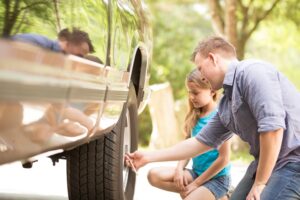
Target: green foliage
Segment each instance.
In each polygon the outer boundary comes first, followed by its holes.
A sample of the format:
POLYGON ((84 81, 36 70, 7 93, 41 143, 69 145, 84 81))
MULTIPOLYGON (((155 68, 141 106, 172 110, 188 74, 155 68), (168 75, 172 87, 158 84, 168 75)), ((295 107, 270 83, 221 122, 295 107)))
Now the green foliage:
POLYGON ((266 60, 273 64, 282 72, 295 84, 298 89, 300 89, 300 82, 299 78, 300 74, 299 60, 300 52, 300 38, 299 36, 300 32, 299 28, 300 20, 300 15, 299 11, 300 7, 300 1, 296 0, 292 0, 288 1, 281 1, 272 13, 269 18, 261 23, 259 28, 254 34, 252 38, 248 43, 248 47, 246 53, 246 58, 256 58, 266 60))
MULTIPOLYGON (((21 32, 29 32, 30 28, 29 27, 34 25, 37 19, 46 19, 43 24, 46 22, 50 21, 53 5, 52 7, 51 1, 47 0, 21 0, 17 1, 0 1, 0 22, 1 32, 2 36, 7 36, 15 34, 21 32)), ((42 30, 44 29, 39 29, 42 30)))
POLYGON ((295 84, 298 89, 300 89, 300 79, 299 81, 300 73, 299 61, 300 53, 300 46, 299 29, 297 25, 292 21, 288 21, 283 17, 281 18, 274 19, 271 21, 267 21, 262 23, 260 29, 254 34, 252 39, 249 42, 247 51, 246 58, 253 58, 262 59, 270 62, 273 64, 282 72, 295 84))
POLYGON ((17 1, 0 1, 0 29, 2 36, 6 37, 20 33, 34 33, 44 35, 54 40, 57 36, 59 29, 76 27, 88 33, 94 44, 96 51, 95 55, 104 60, 106 55, 107 31, 107 12, 102 2, 91 0, 19 0, 17 1), (100 13, 97 15, 89 15, 89 13, 100 13))
POLYGON ((174 95, 176 99, 181 98, 186 94, 184 82, 187 73, 194 67, 192 62, 190 61, 190 57, 198 41, 204 37, 212 33, 212 29, 209 21, 203 18, 196 10, 193 4, 183 4, 185 3, 178 4, 165 2, 161 1, 161 3, 154 3, 150 4, 154 20, 153 21, 153 34, 154 42, 153 59, 151 75, 151 84, 154 83, 164 82, 168 80, 171 84, 173 89, 174 95))
MULTIPOLYGON (((154 0, 148 2, 152 10, 154 34, 154 42, 153 61, 151 75, 151 84, 167 81, 172 85, 175 98, 180 99, 186 96, 184 81, 186 75, 194 66, 189 60, 191 54, 198 41, 207 36, 213 34, 210 22, 207 18, 195 10, 195 5, 190 0, 188 4, 181 3, 184 1, 176 0, 168 0, 164 1, 154 0)), ((300 69, 299 65, 300 49, 299 25, 300 23, 300 1, 296 0, 281 1, 272 14, 264 21, 260 25, 248 42, 247 45, 245 58, 255 58, 270 61, 276 66, 300 89, 300 69)), ((240 159, 248 161, 252 159, 248 152, 235 153, 231 156, 235 159, 240 159)), ((139 123, 146 127, 150 127, 152 121, 148 118, 144 122, 142 117, 139 123)), ((265 6, 269 8, 269 2, 263 1, 255 1, 257 6, 265 6)), ((140 135, 145 134, 149 135, 150 131, 140 127, 140 135)), ((205 4, 197 4, 200 6, 205 7, 205 4)), ((244 3, 250 3, 245 0, 244 3)))
MULTIPOLYGON (((147 2, 150 6, 153 18, 153 55, 150 84, 160 83, 168 81, 170 82, 173 89, 174 96, 177 100, 186 97, 185 80, 186 75, 194 66, 190 60, 190 57, 198 41, 204 37, 213 33, 209 20, 203 18, 195 8, 193 4, 188 4, 178 3, 178 0, 170 0, 166 1, 157 1, 147 2)), ((148 145, 152 129, 151 118, 148 109, 139 116, 139 141, 142 146, 148 145)))
POLYGON ((299 26, 300 22, 300 11, 299 13, 300 7, 300 1, 298 0, 290 0, 288 1, 281 1, 279 5, 275 10, 273 16, 272 15, 273 19, 283 19, 286 21, 292 22, 299 26))
POLYGON ((244 150, 242 151, 232 151, 230 158, 231 161, 236 162, 246 163, 248 164, 255 159, 254 158, 254 157, 248 153, 250 152, 245 150, 244 150))
MULTIPOLYGON (((210 21, 196 11, 196 6, 206 7, 206 4, 200 4, 200 0, 198 5, 195 1, 186 2, 178 0, 173 0, 161 1, 153 0, 148 2, 152 11, 153 17, 154 39, 154 44, 153 59, 151 75, 151 84, 160 82, 169 81, 173 88, 175 100, 182 98, 186 95, 184 81, 186 74, 194 67, 192 62, 188 61, 194 48, 198 41, 205 37, 213 34, 210 21)), ((271 61, 281 70, 289 76, 294 74, 290 72, 298 69, 298 63, 300 41, 299 34, 300 12, 299 14, 300 1, 295 0, 289 1, 281 1, 271 15, 264 21, 260 25, 247 45, 246 54, 245 58, 258 58, 271 61)), ((255 12, 259 9, 265 9, 270 7, 271 2, 263 1, 254 1, 255 6, 255 10, 250 11, 255 12)), ((297 79, 292 77, 292 81, 296 83, 299 87, 297 79)), ((245 5, 250 1, 244 1, 245 5)))
POLYGON ((143 113, 139 115, 138 121, 143 123, 138 123, 139 137, 139 145, 145 147, 149 145, 151 133, 152 131, 152 126, 150 114, 148 106, 147 106, 143 112, 143 113))

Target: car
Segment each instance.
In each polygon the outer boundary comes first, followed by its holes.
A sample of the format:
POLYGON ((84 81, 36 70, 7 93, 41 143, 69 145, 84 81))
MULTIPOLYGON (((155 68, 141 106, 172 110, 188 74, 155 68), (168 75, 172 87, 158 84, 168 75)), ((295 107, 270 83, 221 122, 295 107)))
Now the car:
POLYGON ((0 165, 13 162, 20 161, 24 167, 32 167, 34 162, 42 157, 50 157, 54 164, 60 159, 66 159, 67 164, 66 168, 69 200, 84 199, 129 200, 133 199, 136 175, 124 163, 125 154, 136 150, 138 143, 138 114, 142 112, 146 105, 150 94, 149 84, 152 49, 152 35, 149 11, 145 3, 139 0, 91 0, 79 1, 75 0, 53 1, 44 0, 36 1, 14 0, 16 1, 1 1, 0 6, 0 25, 2 37, 0 43, 0 165), (58 31, 64 28, 71 28, 76 27, 87 32, 95 48, 92 58, 101 58, 98 62, 91 59, 51 51, 35 45, 9 39, 13 35, 21 33, 35 33, 54 39, 58 31))

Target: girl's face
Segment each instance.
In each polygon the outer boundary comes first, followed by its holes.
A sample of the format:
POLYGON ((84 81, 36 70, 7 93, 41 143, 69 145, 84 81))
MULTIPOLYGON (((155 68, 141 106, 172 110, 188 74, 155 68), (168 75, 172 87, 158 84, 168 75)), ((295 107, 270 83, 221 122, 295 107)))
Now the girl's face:
POLYGON ((192 102, 194 107, 197 108, 201 108, 206 106, 213 101, 213 97, 214 93, 209 89, 200 88, 196 83, 192 82, 188 82, 187 84, 189 96, 189 100, 192 102))

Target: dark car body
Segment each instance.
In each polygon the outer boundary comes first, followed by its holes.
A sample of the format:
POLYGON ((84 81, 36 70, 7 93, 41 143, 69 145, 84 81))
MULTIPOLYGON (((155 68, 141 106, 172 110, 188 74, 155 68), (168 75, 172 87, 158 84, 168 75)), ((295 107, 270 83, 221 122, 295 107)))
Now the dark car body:
POLYGON ((53 52, 31 44, 4 39, 0 41, 0 165, 21 160, 25 167, 40 156, 49 156, 55 161, 61 158, 67 158, 68 191, 70 199, 133 199, 135 174, 125 166, 123 160, 126 153, 134 151, 137 147, 137 114, 141 112, 146 104, 149 93, 148 85, 152 44, 152 38, 148 12, 144 2, 135 0, 104 0, 24 1, 6 1, 1 3, 2 36, 9 36, 14 34, 27 32, 40 34, 55 39, 57 31, 64 27, 78 27, 89 34, 96 51, 93 55, 101 59, 103 63, 97 63, 80 57, 53 52), (6 13, 14 13, 16 6, 19 12, 12 27, 8 27, 6 13))

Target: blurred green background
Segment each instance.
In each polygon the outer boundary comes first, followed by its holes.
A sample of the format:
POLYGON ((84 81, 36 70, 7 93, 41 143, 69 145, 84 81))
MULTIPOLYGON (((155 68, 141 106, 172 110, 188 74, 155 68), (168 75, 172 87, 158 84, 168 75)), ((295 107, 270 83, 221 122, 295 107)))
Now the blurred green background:
MULTIPOLYGON (((299 27, 300 21, 300 1, 296 0, 226 0, 209 0, 205 1, 197 0, 148 0, 147 3, 152 13, 153 35, 154 43, 153 58, 151 74, 151 84, 162 83, 168 81, 171 85, 173 90, 173 94, 176 101, 186 101, 186 93, 184 81, 186 75, 194 66, 190 60, 190 56, 198 41, 208 36, 220 33, 236 45, 240 58, 249 58, 262 59, 271 62, 293 82, 300 89, 300 31, 299 27)), ((151 120, 148 109, 145 110, 139 118, 140 145, 144 146, 148 144, 152 129, 151 120)), ((234 155, 235 159, 240 155, 234 155)))

